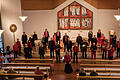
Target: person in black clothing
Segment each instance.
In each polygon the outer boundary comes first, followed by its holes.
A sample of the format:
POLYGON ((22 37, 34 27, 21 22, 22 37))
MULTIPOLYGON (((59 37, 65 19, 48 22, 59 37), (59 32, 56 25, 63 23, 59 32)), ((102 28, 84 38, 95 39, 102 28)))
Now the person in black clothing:
POLYGON ((56 56, 56 61, 57 63, 60 62, 58 63, 62 62, 60 60, 60 46, 57 42, 55 46, 56 56))
POLYGON ((45 36, 43 35, 41 42, 43 45, 46 52, 46 47, 47 45, 45 41, 45 36))
POLYGON ((94 42, 92 46, 91 44, 91 59, 93 59, 93 56, 95 60, 96 58, 96 53, 97 47, 94 42))
POLYGON ((42 59, 44 59, 45 50, 43 44, 41 43, 39 47, 39 51, 40 59, 44 58, 42 59))
POLYGON ((48 48, 50 48, 50 56, 51 58, 54 57, 54 51, 55 43, 53 39, 51 37, 51 40, 49 42, 48 48))
POLYGON ((97 39, 95 35, 94 35, 93 39, 92 37, 91 45, 93 45, 94 42, 97 46, 97 39))
POLYGON ((98 76, 98 72, 97 74, 96 70, 95 70, 91 72, 90 75, 91 76, 98 76))
POLYGON ((64 53, 67 48, 68 40, 69 37, 66 32, 65 35, 63 37, 64 49, 64 53))
POLYGON ((79 74, 79 76, 86 76, 86 75, 85 71, 82 67, 79 74))
POLYGON ((44 33, 45 39, 45 43, 47 44, 48 43, 49 33, 47 29, 46 28, 44 33))
POLYGON ((31 43, 33 48, 34 47, 35 47, 34 39, 32 33, 30 38, 29 36, 29 40, 31 43))
POLYGON ((70 52, 71 56, 71 60, 72 58, 72 40, 71 42, 70 38, 68 38, 67 49, 68 53, 70 50, 71 54, 70 52))
POLYGON ((36 32, 34 32, 33 37, 34 40, 38 40, 38 38, 36 32))
POLYGON ((91 29, 88 33, 88 39, 89 45, 92 40, 93 34, 92 30, 91 29))
POLYGON ((117 36, 114 34, 112 38, 112 45, 116 51, 116 46, 117 40, 117 36))
POLYGON ((24 51, 24 55, 27 60, 29 57, 29 49, 27 44, 25 44, 24 51))
POLYGON ((78 49, 80 45, 80 49, 81 48, 81 44, 83 40, 82 39, 82 35, 81 37, 79 33, 76 40, 76 41, 78 45, 78 49))
POLYGON ((28 46, 28 52, 29 50, 28 55, 29 55, 28 58, 32 58, 32 43, 29 39, 27 44, 28 46))
POLYGON ((82 45, 81 49, 82 47, 82 58, 87 58, 87 48, 88 44, 86 40, 84 38, 82 45))
POLYGON ((56 35, 56 42, 60 41, 59 42, 60 45, 60 42, 61 34, 59 30, 57 30, 56 35))
POLYGON ((25 32, 23 32, 22 39, 22 43, 25 48, 25 43, 27 43, 27 34, 26 36, 25 32))

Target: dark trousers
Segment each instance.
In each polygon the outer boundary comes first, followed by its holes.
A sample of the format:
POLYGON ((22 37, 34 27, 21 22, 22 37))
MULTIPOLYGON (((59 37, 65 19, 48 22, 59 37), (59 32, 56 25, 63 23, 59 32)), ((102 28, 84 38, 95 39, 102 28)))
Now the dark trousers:
POLYGON ((54 49, 50 49, 50 56, 51 58, 54 57, 54 49))
POLYGON ((14 58, 17 58, 17 55, 18 51, 14 51, 14 58))
POLYGON ((67 48, 67 44, 64 44, 64 52, 65 52, 67 48))
POLYGON ((22 47, 18 46, 19 52, 19 56, 21 56, 21 48, 22 47))
POLYGON ((40 59, 44 59, 44 54, 40 54, 40 59))
POLYGON ((45 43, 48 43, 48 37, 45 37, 45 43))
POLYGON ((56 51, 56 62, 60 62, 58 63, 62 62, 60 60, 60 52, 56 51))
POLYGON ((67 47, 67 51, 69 52, 70 50, 71 57, 72 59, 72 48, 67 47))
POLYGON ((103 51, 102 55, 102 59, 106 59, 107 54, 107 50, 103 49, 102 51, 103 51))
POLYGON ((120 48, 117 48, 117 57, 119 57, 120 59, 120 48))
POLYGON ((25 58, 28 59, 29 57, 29 53, 25 53, 25 58))
POLYGON ((82 58, 87 58, 87 49, 82 49, 82 58))
POLYGON ((74 52, 74 56, 73 63, 75 62, 75 58, 76 56, 76 61, 78 64, 78 52, 74 52))

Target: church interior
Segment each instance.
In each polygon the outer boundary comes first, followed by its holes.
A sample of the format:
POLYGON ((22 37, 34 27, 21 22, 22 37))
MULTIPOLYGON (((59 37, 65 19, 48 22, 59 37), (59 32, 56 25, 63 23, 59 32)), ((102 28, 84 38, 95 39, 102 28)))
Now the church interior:
POLYGON ((0 0, 0 80, 116 80, 120 80, 120 4, 120 0, 0 0))

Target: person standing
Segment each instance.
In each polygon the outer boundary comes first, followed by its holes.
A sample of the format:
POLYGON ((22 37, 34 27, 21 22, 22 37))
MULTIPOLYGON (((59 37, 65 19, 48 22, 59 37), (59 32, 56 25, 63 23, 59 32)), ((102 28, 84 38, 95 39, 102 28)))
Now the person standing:
POLYGON ((77 45, 77 43, 75 43, 75 46, 73 48, 74 56, 73 63, 75 62, 75 58, 76 56, 76 61, 78 64, 78 53, 79 49, 77 45))
POLYGON ((38 40, 38 38, 36 32, 34 32, 33 37, 34 40, 38 40))
POLYGON ((56 43, 56 33, 54 33, 53 38, 55 45, 56 43))
POLYGON ((57 42, 55 46, 56 56, 56 61, 57 63, 60 62, 58 63, 62 62, 60 60, 60 46, 57 42))
POLYGON ((19 57, 17 56, 18 52, 18 46, 16 42, 13 46, 14 58, 15 58, 19 57))
POLYGON ((88 39, 89 45, 92 40, 93 34, 92 30, 91 29, 88 33, 88 39))
POLYGON ((102 34, 101 39, 101 51, 103 47, 102 47, 105 40, 105 38, 104 34, 102 34))
POLYGON ((102 53, 103 51, 102 55, 102 59, 107 59, 107 42, 105 40, 102 45, 102 53))
POLYGON ((45 36, 43 35, 41 43, 43 44, 45 50, 46 52, 46 47, 47 45, 45 41, 45 36))
POLYGON ((21 44, 18 38, 16 43, 18 46, 18 51, 20 57, 21 55, 21 44))
POLYGON ((94 35, 93 39, 92 37, 91 45, 93 45, 94 42, 97 46, 97 39, 95 35, 94 35))
POLYGON ((119 41, 117 43, 117 57, 119 57, 120 59, 120 38, 119 41))
POLYGON ((30 38, 29 36, 29 40, 31 43, 33 48, 34 47, 35 47, 34 39, 32 33, 30 38))
POLYGON ((84 38, 82 45, 82 58, 87 58, 87 48, 88 44, 86 40, 84 38))
POLYGON ((25 44, 24 51, 24 55, 27 60, 29 57, 29 49, 27 44, 25 44))
POLYGON ((27 44, 28 46, 28 58, 32 58, 32 46, 33 48, 32 43, 29 39, 27 44))
POLYGON ((45 43, 47 44, 48 43, 49 33, 47 29, 46 28, 44 33, 45 39, 45 43))
POLYGON ((97 33, 97 34, 98 46, 101 46, 101 30, 99 29, 97 33))
POLYGON ((67 73, 72 73, 73 71, 71 64, 70 65, 71 58, 68 52, 67 51, 66 49, 66 53, 64 57, 65 67, 64 72, 67 73))
POLYGON ((27 43, 27 34, 26 36, 25 32, 23 32, 22 39, 22 43, 25 48, 25 43, 27 43))
POLYGON ((39 51, 40 59, 44 58, 42 59, 44 59, 45 50, 43 44, 41 43, 39 47, 39 51))
POLYGON ((72 40, 71 42, 70 38, 68 38, 67 49, 68 53, 70 50, 71 58, 72 60, 72 40))
POLYGON ((112 45, 111 44, 108 50, 108 58, 109 60, 113 60, 113 57, 114 49, 112 45))
POLYGON ((81 37, 79 33, 76 40, 76 41, 78 45, 78 49, 80 45, 80 49, 81 48, 81 44, 83 40, 82 39, 82 35, 81 37))
POLYGON ((116 46, 117 40, 117 36, 114 34, 112 38, 112 45, 116 51, 116 46))
POLYGON ((55 43, 53 39, 51 37, 51 40, 49 42, 48 48, 50 48, 50 57, 52 58, 53 57, 54 59, 54 51, 55 43))
POLYGON ((60 41, 59 42, 60 45, 60 42, 61 34, 59 30, 57 30, 56 35, 56 42, 60 41))
POLYGON ((95 43, 94 42, 92 46, 91 44, 91 59, 97 59, 96 58, 96 53, 97 47, 95 43), (95 58, 93 58, 93 57, 94 57, 95 58))
POLYGON ((66 32, 65 35, 63 37, 64 49, 64 53, 67 48, 67 45, 69 36, 68 36, 66 32))

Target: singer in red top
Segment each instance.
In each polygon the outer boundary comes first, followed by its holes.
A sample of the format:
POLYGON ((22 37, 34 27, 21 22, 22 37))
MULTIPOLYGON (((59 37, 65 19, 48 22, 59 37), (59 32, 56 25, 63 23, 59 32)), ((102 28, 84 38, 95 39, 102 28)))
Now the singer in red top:
POLYGON ((97 33, 98 45, 99 47, 101 44, 101 30, 99 29, 97 33))
POLYGON ((60 42, 61 34, 59 30, 57 30, 56 35, 56 40, 58 43, 58 40, 60 45, 60 42))
POLYGON ((47 29, 46 28, 44 33, 45 39, 45 43, 48 43, 49 33, 47 29))
POLYGON ((78 53, 79 49, 77 45, 77 43, 75 43, 75 46, 73 48, 74 56, 73 63, 75 62, 75 58, 76 56, 76 61, 78 64, 78 53))
POLYGON ((21 55, 21 44, 18 38, 16 43, 18 46, 18 51, 20 57, 21 55))
POLYGON ((73 71, 71 64, 70 65, 71 58, 68 52, 67 53, 67 49, 65 53, 67 54, 64 56, 65 68, 64 72, 68 73, 72 73, 73 71))
POLYGON ((114 49, 112 45, 111 44, 108 50, 108 58, 109 60, 113 60, 113 57, 114 49))

